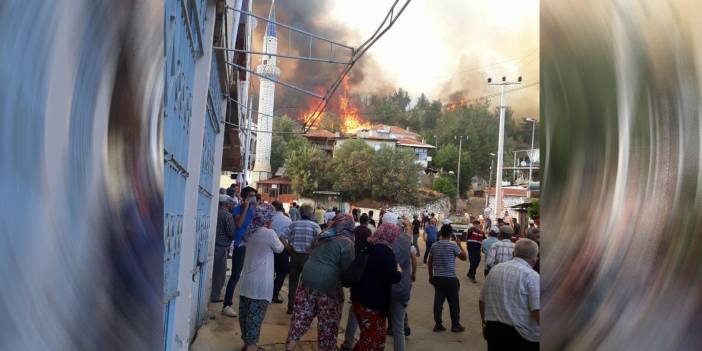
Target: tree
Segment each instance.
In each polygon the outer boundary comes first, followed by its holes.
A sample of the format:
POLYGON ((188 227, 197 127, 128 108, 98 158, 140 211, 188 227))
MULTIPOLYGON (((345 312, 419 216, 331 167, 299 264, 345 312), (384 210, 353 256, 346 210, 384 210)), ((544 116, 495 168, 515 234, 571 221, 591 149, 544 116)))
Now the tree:
POLYGON ((329 189, 331 184, 330 180, 331 164, 329 157, 323 151, 312 145, 304 138, 291 143, 286 153, 286 158, 285 165, 287 174, 291 180, 293 191, 301 195, 310 196, 314 190, 321 189, 329 189))
POLYGON ((341 192, 344 197, 353 200, 357 200, 371 193, 371 185, 373 181, 372 172, 368 172, 373 166, 372 162, 374 154, 374 150, 362 140, 355 139, 344 142, 335 152, 333 161, 334 189, 341 192))
POLYGON ((299 123, 285 116, 273 119, 273 132, 271 144, 271 167, 273 172, 285 164, 285 153, 289 146, 288 144, 298 141, 305 138, 298 134, 295 133, 300 131, 299 123))
MULTIPOLYGON (((437 151, 432 161, 432 165, 436 168, 442 169, 446 172, 453 172, 452 180, 454 178, 454 194, 455 192, 455 180, 457 175, 458 157, 458 147, 453 144, 445 144, 437 151)), ((469 153, 464 149, 461 153, 461 157, 460 188, 461 194, 465 194, 470 186, 470 181, 474 174, 471 165, 471 158, 469 153)), ((464 147, 466 146, 464 141, 464 147)))
POLYGON ((419 177, 421 166, 416 163, 414 153, 409 150, 389 147, 384 147, 374 153, 372 173, 373 175, 372 194, 374 199, 390 201, 402 203, 412 203, 416 199, 419 177))
POLYGON ((442 193, 450 197, 452 200, 456 198, 456 186, 454 178, 447 176, 442 176, 436 179, 435 179, 432 185, 432 189, 442 193))

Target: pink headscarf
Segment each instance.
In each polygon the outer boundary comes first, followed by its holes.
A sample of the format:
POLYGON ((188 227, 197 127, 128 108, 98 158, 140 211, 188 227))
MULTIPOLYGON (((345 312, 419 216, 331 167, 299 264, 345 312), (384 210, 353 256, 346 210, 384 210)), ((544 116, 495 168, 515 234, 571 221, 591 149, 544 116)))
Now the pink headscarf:
POLYGON ((401 231, 400 227, 395 224, 387 223, 382 223, 377 229, 369 238, 368 241, 374 244, 383 244, 388 246, 392 246, 392 244, 399 235, 401 235, 401 231))

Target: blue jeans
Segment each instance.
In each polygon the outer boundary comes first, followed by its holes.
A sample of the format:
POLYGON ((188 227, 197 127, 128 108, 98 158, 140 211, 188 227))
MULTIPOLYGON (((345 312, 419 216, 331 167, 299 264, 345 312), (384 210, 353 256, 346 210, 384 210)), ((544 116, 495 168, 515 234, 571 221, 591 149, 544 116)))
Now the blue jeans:
POLYGON ((241 246, 236 248, 235 248, 232 259, 232 272, 228 281, 225 294, 224 303, 224 307, 231 306, 233 303, 233 297, 236 286, 240 278, 241 272, 243 267, 245 256, 245 246, 241 246))

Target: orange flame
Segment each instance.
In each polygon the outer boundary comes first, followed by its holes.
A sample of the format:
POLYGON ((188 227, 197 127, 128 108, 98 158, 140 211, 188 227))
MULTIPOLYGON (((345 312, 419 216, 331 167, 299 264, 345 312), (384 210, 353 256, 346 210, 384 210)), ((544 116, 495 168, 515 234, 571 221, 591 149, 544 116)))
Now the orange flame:
MULTIPOLYGON (((350 98, 350 89, 347 76, 342 81, 337 99, 332 99, 338 101, 338 105, 335 109, 330 101, 329 111, 330 109, 332 113, 337 113, 339 118, 342 122, 341 127, 341 132, 348 134, 354 134, 362 129, 368 129, 372 127, 372 124, 360 117, 359 114, 358 108, 352 105, 350 98)), ((314 111, 315 104, 310 109, 303 114, 302 120, 308 125, 315 127, 319 127, 321 118, 315 119, 313 124, 311 121, 315 118, 314 111)))
POLYGON ((447 103, 445 106, 445 107, 448 112, 452 112, 459 108, 465 107, 467 105, 467 101, 463 98, 462 97, 459 101, 447 103))

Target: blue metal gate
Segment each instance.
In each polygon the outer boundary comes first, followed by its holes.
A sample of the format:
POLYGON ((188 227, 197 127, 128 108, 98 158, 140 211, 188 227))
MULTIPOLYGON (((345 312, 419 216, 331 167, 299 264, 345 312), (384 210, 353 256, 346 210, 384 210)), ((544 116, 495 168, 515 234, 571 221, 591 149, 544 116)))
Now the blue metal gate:
POLYGON ((202 55, 202 46, 205 8, 203 0, 166 0, 164 10, 165 73, 163 141, 164 145, 164 297, 165 308, 164 323, 165 350, 171 350, 174 345, 175 300, 178 295, 178 281, 186 182, 188 175, 187 166, 192 109, 193 85, 196 59, 202 55))
POLYGON ((193 304, 196 304, 195 313, 195 322, 192 327, 197 329, 204 321, 206 309, 207 265, 209 255, 208 246, 210 239, 210 215, 212 207, 213 196, 210 190, 214 188, 215 144, 216 135, 220 132, 219 124, 221 120, 222 89, 219 79, 219 72, 215 53, 213 50, 212 57, 205 124, 199 180, 198 195, 196 244, 197 252, 195 256, 194 271, 196 275, 193 287, 193 304))

